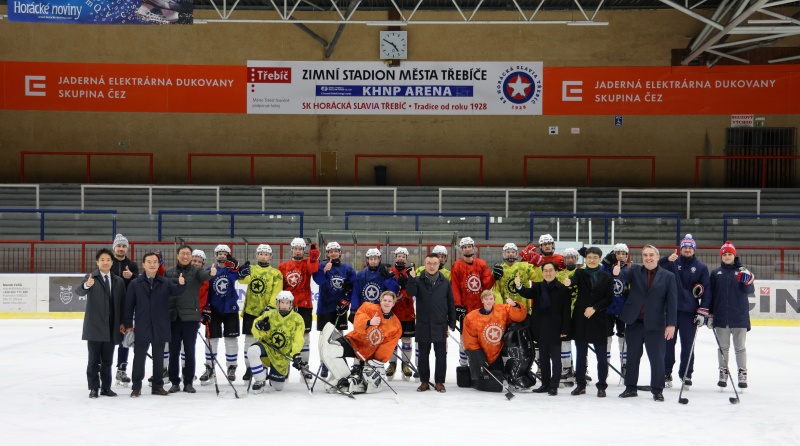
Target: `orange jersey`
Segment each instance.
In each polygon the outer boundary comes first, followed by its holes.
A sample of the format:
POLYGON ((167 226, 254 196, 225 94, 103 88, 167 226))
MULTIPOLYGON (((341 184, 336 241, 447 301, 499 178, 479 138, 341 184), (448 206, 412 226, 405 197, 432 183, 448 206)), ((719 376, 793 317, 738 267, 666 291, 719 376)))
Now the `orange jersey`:
POLYGON ((353 324, 354 329, 346 336, 356 351, 362 355, 364 360, 375 359, 382 362, 388 362, 392 357, 393 353, 402 334, 402 326, 397 316, 393 314, 389 319, 383 318, 380 305, 365 302, 361 305, 356 313, 353 324), (380 325, 367 327, 368 322, 377 314, 382 317, 380 325))
POLYGON ((491 290, 494 285, 494 279, 492 275, 492 271, 484 260, 477 258, 473 258, 472 264, 468 264, 463 258, 456 261, 453 265, 451 272, 451 285, 453 291, 455 306, 465 306, 468 312, 482 308, 480 294, 485 290, 491 290))
MULTIPOLYGON (((413 296, 408 296, 405 288, 402 288, 397 295, 398 298, 392 312, 397 316, 400 321, 414 321, 416 317, 415 313, 413 296)), ((402 276, 407 276, 407 272, 404 270, 399 272, 394 266, 389 269, 395 274, 396 279, 402 276)))
POLYGON ((512 307, 506 304, 495 304, 490 314, 484 314, 479 310, 475 310, 467 314, 463 322, 462 341, 465 350, 483 350, 486 355, 489 364, 493 363, 501 353, 503 346, 503 336, 509 321, 516 322, 522 322, 526 316, 526 307, 518 306, 512 307))
POLYGON ((293 259, 281 263, 278 268, 283 277, 283 290, 292 292, 294 299, 294 305, 298 307, 309 308, 313 307, 310 285, 311 275, 317 271, 319 267, 319 261, 312 262, 308 257, 298 261, 293 259))

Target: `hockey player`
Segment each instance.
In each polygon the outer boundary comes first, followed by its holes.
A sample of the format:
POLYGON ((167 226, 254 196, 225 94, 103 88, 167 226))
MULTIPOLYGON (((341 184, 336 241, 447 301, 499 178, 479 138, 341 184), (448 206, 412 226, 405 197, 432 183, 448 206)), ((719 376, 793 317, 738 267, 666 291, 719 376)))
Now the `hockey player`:
MULTIPOLYGON (((439 265, 439 271, 446 277, 449 281, 451 277, 451 272, 443 267, 445 266, 448 254, 447 250, 444 246, 440 245, 436 245, 431 251, 431 253, 436 254, 440 260, 439 265)), ((416 268, 416 275, 420 276, 425 269, 423 265, 416 268)))
MULTIPOLYGON (((123 279, 126 290, 132 280, 136 278, 139 274, 139 269, 136 263, 127 257, 129 246, 128 239, 121 234, 116 234, 112 247, 113 255, 111 271, 113 274, 123 279)), ((129 353, 129 348, 124 347, 120 341, 117 351, 117 361, 116 384, 127 387, 131 381, 126 372, 129 353)))
POLYGON ((267 244, 260 244, 256 249, 257 265, 251 267, 251 273, 238 279, 239 283, 247 284, 247 288, 242 315, 242 330, 245 336, 245 353, 244 358, 246 367, 246 371, 242 378, 245 381, 249 381, 252 373, 247 347, 254 343, 254 338, 251 333, 253 322, 264 312, 277 307, 276 296, 282 290, 283 280, 282 274, 277 269, 270 266, 270 261, 272 257, 272 248, 267 244))
MULTIPOLYGON (((621 372, 624 377, 626 370, 627 356, 625 338, 625 324, 618 317, 622 310, 629 291, 629 284, 615 277, 614 282, 614 298, 612 304, 607 308, 608 324, 607 358, 610 362, 613 337, 616 328, 616 334, 618 338, 621 372)), ((602 269, 612 275, 614 266, 619 263, 622 270, 628 267, 629 249, 627 245, 622 243, 617 243, 611 252, 605 256, 601 263, 602 269)))
POLYGON ((738 387, 747 389, 747 361, 745 341, 747 332, 751 329, 749 313, 749 302, 748 295, 755 292, 754 281, 754 275, 744 267, 736 253, 736 249, 729 240, 719 249, 722 262, 721 266, 712 271, 710 278, 711 296, 705 296, 698 311, 698 318, 704 318, 701 323, 707 321, 709 327, 713 328, 720 344, 720 352, 718 352, 719 374, 718 386, 726 388, 728 379, 728 362, 731 337, 734 345, 736 362, 738 369, 738 387), (711 304, 706 308, 702 305, 707 302, 711 304))
POLYGON ((323 330, 319 338, 320 356, 340 389, 348 390, 352 393, 374 393, 382 390, 382 376, 383 364, 391 358, 398 341, 402 334, 402 325, 392 311, 396 301, 396 294, 390 291, 384 291, 380 297, 379 304, 365 303, 361 305, 354 319, 354 329, 345 338, 336 332, 333 325, 329 323, 323 330), (352 370, 348 369, 346 359, 347 357, 355 358, 352 370))
POLYGON ((566 266, 562 254, 555 254, 555 242, 553 238, 550 234, 542 234, 539 239, 539 251, 538 253, 534 245, 529 245, 520 252, 521 257, 523 260, 536 266, 540 266, 546 262, 551 261, 559 265, 559 270, 563 270, 566 266))
MULTIPOLYGON (((493 291, 487 290, 481 294, 482 307, 467 314, 463 321, 462 338, 465 351, 469 359, 471 382, 477 385, 484 369, 505 371, 503 360, 500 355, 504 345, 503 340, 507 325, 513 322, 522 322, 527 316, 526 308, 507 296, 504 304, 496 304, 493 291)), ((509 376, 509 381, 514 382, 513 378, 509 376)))
POLYGON ((206 353, 206 370, 200 378, 201 385, 209 385, 215 374, 213 366, 213 356, 217 355, 219 338, 225 337, 227 376, 230 381, 234 381, 238 358, 238 338, 240 334, 238 297, 235 286, 235 281, 250 274, 249 261, 240 267, 239 262, 231 256, 231 250, 229 246, 220 243, 215 249, 216 267, 217 273, 209 282, 207 306, 211 312, 204 312, 209 320, 207 324, 207 334, 211 351, 206 353))
POLYGON ((665 360, 666 387, 672 387, 672 369, 676 361, 675 350, 678 336, 681 340, 680 366, 678 372, 678 377, 684 381, 686 386, 691 386, 694 358, 689 356, 696 332, 695 319, 699 306, 699 300, 704 299, 705 290, 710 290, 710 280, 707 266, 696 257, 696 243, 691 234, 687 234, 680 244, 680 256, 677 250, 669 256, 664 256, 659 261, 657 265, 673 273, 677 282, 678 298, 676 335, 667 341, 665 360))
MULTIPOLYGON (((283 290, 292 292, 294 296, 295 311, 303 318, 305 324, 304 343, 301 353, 302 361, 308 364, 309 360, 310 331, 312 327, 313 303, 310 285, 312 273, 318 272, 320 252, 313 242, 309 248, 308 257, 304 258, 306 243, 303 238, 294 238, 290 243, 292 258, 280 264, 278 268, 283 276, 283 290)), ((305 373, 304 379, 311 379, 311 373, 305 373)))
POLYGON ((503 263, 495 264, 493 270, 493 277, 495 281, 493 288, 496 303, 500 303, 504 302, 504 298, 509 297, 524 306, 528 313, 530 304, 527 299, 519 295, 514 282, 515 278, 519 273, 523 286, 530 286, 530 282, 539 282, 543 280, 540 267, 536 267, 526 262, 519 262, 517 257, 518 255, 518 247, 513 243, 508 243, 503 246, 503 263))
MULTIPOLYGON (((401 322, 402 329, 401 346, 399 355, 402 360, 402 375, 404 380, 409 380, 413 375, 410 363, 412 356, 412 340, 415 336, 415 313, 413 296, 409 296, 406 289, 409 271, 414 266, 407 263, 409 252, 405 247, 399 247, 394 251, 395 257, 395 264, 389 269, 394 275, 399 288, 397 295, 397 300, 393 309, 394 313, 401 322)), ((396 370, 397 358, 393 356, 386 371, 387 379, 392 380, 396 370)))
POLYGON ((391 291, 395 294, 400 290, 394 275, 381 261, 382 255, 379 249, 373 248, 366 250, 365 257, 367 261, 367 266, 356 274, 350 312, 350 321, 354 318, 356 312, 363 302, 378 303, 379 297, 383 291, 391 291))
POLYGON ((191 253, 192 255, 192 265, 200 268, 204 268, 204 263, 206 259, 206 255, 205 254, 202 250, 196 249, 191 253))
POLYGON ((289 373, 289 362, 287 356, 292 358, 291 363, 297 370, 302 370, 306 365, 302 358, 300 353, 303 347, 305 325, 301 316, 293 311, 294 297, 290 291, 280 291, 275 298, 277 309, 271 309, 265 312, 254 321, 251 333, 256 342, 248 346, 246 357, 254 358, 252 369, 252 388, 254 393, 263 393, 267 377, 272 387, 277 391, 282 390, 289 373), (266 367, 270 368, 267 375, 266 367), (260 357, 260 362, 254 359, 260 357))
MULTIPOLYGON (((319 295, 316 312, 317 316, 317 330, 321 332, 327 323, 332 323, 339 331, 347 329, 348 320, 347 315, 352 300, 354 284, 356 280, 356 273, 352 266, 341 263, 341 247, 338 242, 332 241, 327 244, 325 249, 328 260, 320 263, 318 271, 312 274, 312 278, 319 287, 319 295)), ((323 363, 320 375, 323 379, 328 377, 328 370, 323 363)))
MULTIPOLYGON (((470 312, 482 308, 481 293, 486 290, 491 290, 495 282, 491 270, 485 261, 475 256, 476 247, 473 238, 465 237, 459 241, 462 257, 453 264, 451 275, 451 285, 453 292, 457 316, 462 325, 464 317, 470 312)), ((459 362, 461 366, 466 366, 468 362, 462 343, 459 348, 459 362)))

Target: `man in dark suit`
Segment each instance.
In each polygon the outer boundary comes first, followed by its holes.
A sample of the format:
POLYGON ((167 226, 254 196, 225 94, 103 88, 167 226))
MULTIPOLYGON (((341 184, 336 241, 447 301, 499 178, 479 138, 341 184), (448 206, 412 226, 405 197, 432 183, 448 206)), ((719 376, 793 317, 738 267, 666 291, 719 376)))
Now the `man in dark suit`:
POLYGON ((677 321, 677 288, 674 274, 658 266, 659 252, 653 245, 646 245, 642 251, 643 265, 635 265, 620 272, 619 264, 614 267, 613 274, 625 282, 630 283, 630 292, 619 318, 626 323, 626 336, 628 348, 628 361, 625 379, 626 390, 618 396, 625 398, 638 396, 637 389, 640 360, 643 352, 642 345, 646 348, 650 363, 651 375, 650 386, 655 401, 664 401, 662 391, 665 386, 664 361, 666 341, 673 338, 677 321))

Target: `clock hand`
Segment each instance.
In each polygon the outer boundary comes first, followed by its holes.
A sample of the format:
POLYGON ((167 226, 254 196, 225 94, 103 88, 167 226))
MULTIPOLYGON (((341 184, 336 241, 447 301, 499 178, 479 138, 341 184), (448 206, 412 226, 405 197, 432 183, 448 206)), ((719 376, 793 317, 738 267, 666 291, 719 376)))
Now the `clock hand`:
POLYGON ((396 45, 392 42, 385 39, 383 39, 383 41, 391 45, 396 51, 400 51, 399 50, 396 45))

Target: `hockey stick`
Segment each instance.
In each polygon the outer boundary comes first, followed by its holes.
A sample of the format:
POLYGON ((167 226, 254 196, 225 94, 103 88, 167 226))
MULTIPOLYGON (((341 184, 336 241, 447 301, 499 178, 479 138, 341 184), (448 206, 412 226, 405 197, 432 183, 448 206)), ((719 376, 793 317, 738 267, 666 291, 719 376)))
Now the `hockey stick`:
MULTIPOLYGON (((211 355, 213 361, 219 368, 225 377, 229 384, 233 390, 236 399, 240 398, 236 389, 232 382, 228 377, 224 369, 219 362, 217 358, 217 355, 212 352, 210 347, 210 343, 201 335, 200 337, 202 341, 205 345, 211 355)), ((217 388, 217 394, 219 397, 219 389, 217 384, 216 375, 214 379, 215 383, 215 387, 217 388)))
MULTIPOLYGON (((730 397, 728 401, 732 404, 738 404, 740 401, 738 393, 734 382, 731 374, 729 372, 728 375, 730 381, 736 397, 730 397)), ((723 354, 719 340, 715 330, 712 329, 720 354, 723 358, 723 362, 727 365, 728 361, 724 354, 723 354)))
POLYGON ((503 382, 498 379, 493 373, 489 371, 488 365, 485 361, 481 368, 488 374, 499 384, 506 390, 505 396, 509 401, 515 397, 515 396, 508 387, 508 386, 503 384, 503 382))
POLYGON ((681 390, 679 394, 678 402, 685 405, 689 403, 688 397, 683 399, 682 394, 684 390, 686 382, 686 377, 688 370, 688 368, 691 363, 696 342, 698 332, 701 325, 697 325, 697 326, 688 358, 687 363, 687 369, 683 371, 685 372, 681 379, 682 383, 681 390))
MULTIPOLYGON (((352 399, 356 398, 351 394, 353 393, 343 391, 323 378, 320 377, 309 370, 307 366, 300 368, 301 372, 306 372, 310 373, 315 376, 321 381, 337 391, 337 393, 347 396, 352 399)), ((292 358, 285 354, 281 351, 275 346, 269 343, 264 343, 266 345, 291 362, 292 358)))
MULTIPOLYGON (((607 361, 607 366, 614 370, 620 377, 624 379, 624 377, 620 371, 614 367, 611 363, 607 361)), ((596 356, 596 352, 591 343, 587 343, 588 347, 596 356)))

